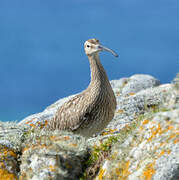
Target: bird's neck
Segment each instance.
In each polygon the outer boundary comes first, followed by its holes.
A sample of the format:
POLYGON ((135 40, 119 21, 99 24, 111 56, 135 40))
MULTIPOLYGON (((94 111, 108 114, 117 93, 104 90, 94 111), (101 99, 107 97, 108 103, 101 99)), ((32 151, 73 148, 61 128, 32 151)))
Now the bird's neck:
POLYGON ((98 86, 98 87, 102 85, 109 85, 109 81, 106 73, 100 61, 98 53, 95 54, 91 56, 88 56, 90 65, 91 73, 91 81, 89 87, 98 86))

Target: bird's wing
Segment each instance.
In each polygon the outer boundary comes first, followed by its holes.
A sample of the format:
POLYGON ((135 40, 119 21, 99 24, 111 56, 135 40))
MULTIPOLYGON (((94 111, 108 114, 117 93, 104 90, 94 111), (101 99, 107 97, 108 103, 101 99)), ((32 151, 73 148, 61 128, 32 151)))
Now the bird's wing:
POLYGON ((83 125, 84 127, 84 124, 88 124, 91 118, 91 114, 88 112, 84 112, 86 113, 81 113, 79 118, 78 122, 73 125, 70 129, 73 131, 77 130, 79 128, 83 125))
POLYGON ((63 129, 61 130, 69 129, 73 131, 77 130, 80 126, 91 119, 91 106, 89 106, 90 102, 86 100, 84 95, 83 94, 79 94, 63 104, 57 111, 57 112, 54 119, 53 120, 53 128, 58 129, 63 129))

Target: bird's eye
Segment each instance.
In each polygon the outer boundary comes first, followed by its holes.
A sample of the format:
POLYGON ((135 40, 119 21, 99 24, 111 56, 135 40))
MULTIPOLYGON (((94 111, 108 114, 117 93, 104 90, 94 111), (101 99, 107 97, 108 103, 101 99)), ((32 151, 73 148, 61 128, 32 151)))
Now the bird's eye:
POLYGON ((91 45, 87 45, 88 49, 90 46, 91 45))

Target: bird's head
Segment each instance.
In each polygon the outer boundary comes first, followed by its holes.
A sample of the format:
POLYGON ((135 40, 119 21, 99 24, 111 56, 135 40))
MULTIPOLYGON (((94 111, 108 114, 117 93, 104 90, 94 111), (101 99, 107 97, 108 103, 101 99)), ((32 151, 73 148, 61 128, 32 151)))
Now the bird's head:
POLYGON ((87 56, 91 56, 96 54, 102 51, 106 51, 110 52, 116 57, 118 57, 118 55, 112 50, 108 48, 101 45, 99 41, 100 40, 94 39, 91 39, 87 40, 84 44, 84 46, 85 52, 87 56))

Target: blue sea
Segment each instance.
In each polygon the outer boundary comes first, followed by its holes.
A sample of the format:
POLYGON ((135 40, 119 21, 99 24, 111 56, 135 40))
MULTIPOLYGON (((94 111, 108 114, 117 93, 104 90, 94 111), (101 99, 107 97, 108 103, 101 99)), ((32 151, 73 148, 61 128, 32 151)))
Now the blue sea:
POLYGON ((58 99, 81 91, 87 87, 90 80, 90 72, 88 60, 84 52, 83 45, 86 40, 90 38, 96 38, 100 40, 102 44, 114 50, 120 54, 120 58, 113 57, 110 53, 104 52, 100 55, 101 61, 108 74, 109 79, 117 79, 130 76, 137 73, 149 74, 159 79, 163 83, 167 83, 171 81, 179 70, 179 0, 152 0, 148 1, 140 0, 112 0, 108 1, 102 0, 32 0, 28 1, 20 0, 1 0, 0 3, 0 121, 19 121, 31 114, 40 112, 58 99))

